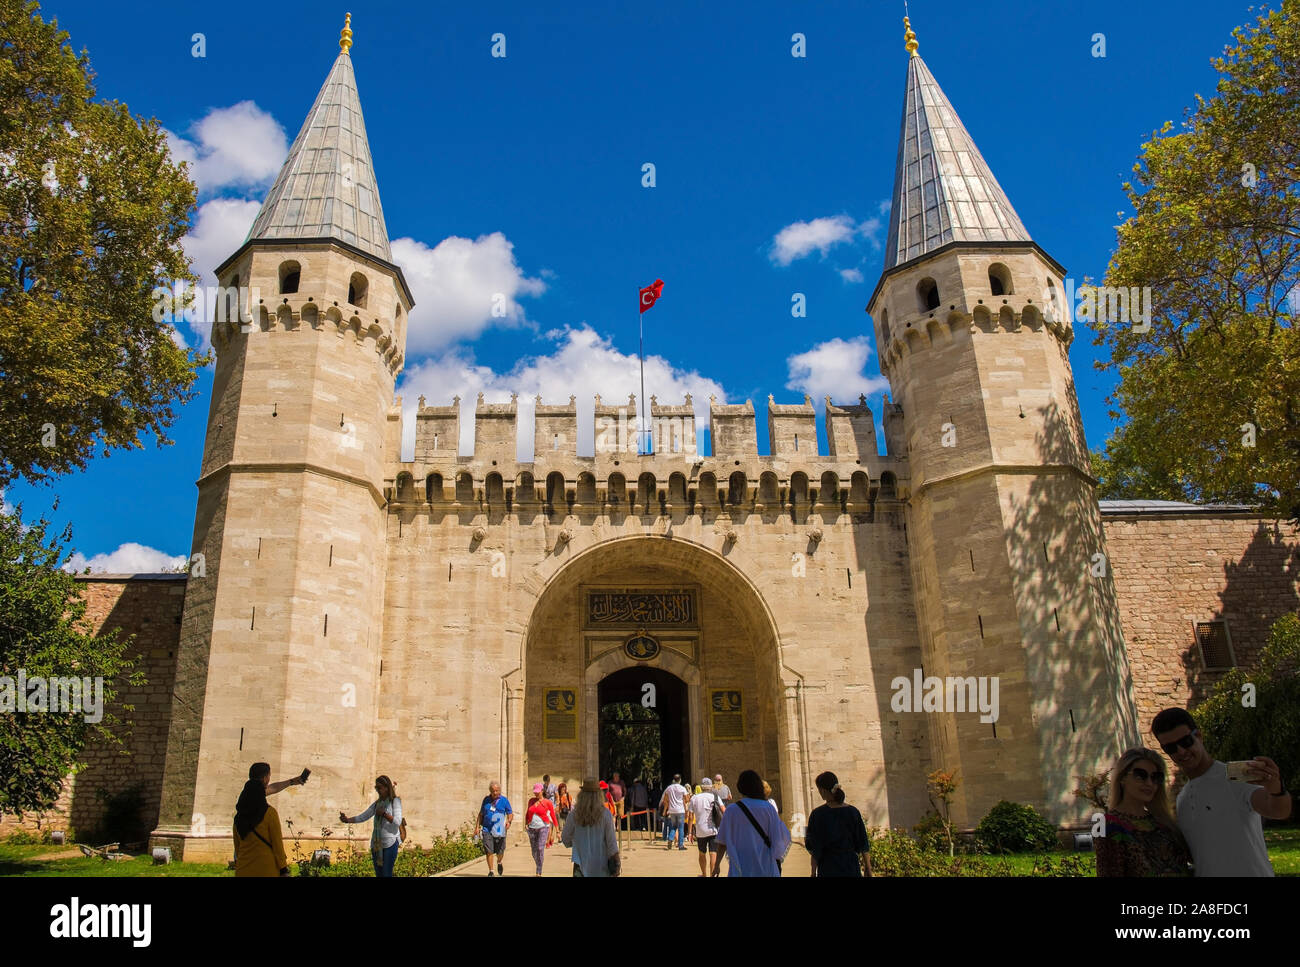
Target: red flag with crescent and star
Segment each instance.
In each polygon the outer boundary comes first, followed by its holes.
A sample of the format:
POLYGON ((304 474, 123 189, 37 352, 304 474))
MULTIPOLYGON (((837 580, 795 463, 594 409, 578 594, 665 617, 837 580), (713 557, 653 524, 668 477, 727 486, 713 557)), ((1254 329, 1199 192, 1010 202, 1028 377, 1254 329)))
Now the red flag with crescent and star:
POLYGON ((655 304, 661 293, 664 284, 662 280, 658 279, 652 285, 639 289, 640 312, 643 313, 655 304))

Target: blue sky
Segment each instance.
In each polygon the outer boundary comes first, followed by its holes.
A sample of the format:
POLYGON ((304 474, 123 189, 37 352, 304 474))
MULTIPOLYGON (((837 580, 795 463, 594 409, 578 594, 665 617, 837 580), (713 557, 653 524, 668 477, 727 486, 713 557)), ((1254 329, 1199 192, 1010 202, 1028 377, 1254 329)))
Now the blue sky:
MULTIPOLYGON (((100 96, 120 100, 172 131, 175 155, 191 160, 201 193, 186 251, 205 272, 239 246, 333 60, 345 9, 352 12, 352 55, 389 235, 417 298, 406 367, 398 389, 408 410, 421 392, 434 404, 483 390, 489 400, 542 393, 547 402, 637 393, 635 289, 662 277, 664 297, 646 318, 647 392, 674 403, 689 389, 697 400, 755 401, 764 451, 762 408, 770 392, 779 403, 867 394, 879 419, 882 384, 865 305, 881 269, 906 69, 901 2, 595 4, 555 11, 517 2, 480 5, 268 3, 193 6, 55 0, 44 7, 90 54, 100 96), (510 297, 507 317, 490 317, 488 292, 510 297), (790 317, 794 292, 807 296, 807 318, 790 317), (790 56, 795 32, 806 35, 806 58, 790 56), (656 165, 656 188, 641 187, 645 162, 656 165), (490 56, 495 33, 506 35, 506 57, 490 56), (195 33, 203 33, 204 57, 193 56, 195 33)), ((1035 240, 1077 279, 1103 276, 1126 201, 1121 189, 1144 139, 1215 86, 1210 60, 1254 14, 1237 2, 1059 3, 916 1, 910 8, 921 51, 1035 240), (1096 33, 1105 34, 1106 57, 1092 56, 1096 33)), ((73 523, 75 548, 97 569, 148 570, 189 551, 211 376, 209 368, 170 433, 176 446, 113 454, 51 488, 12 487, 4 497, 30 517, 62 499, 55 521, 73 523)), ((1071 354, 1090 446, 1102 446, 1111 429, 1104 400, 1114 381, 1092 367, 1098 353, 1081 324, 1071 354)), ((206 337, 182 324, 179 337, 198 347, 206 337)))

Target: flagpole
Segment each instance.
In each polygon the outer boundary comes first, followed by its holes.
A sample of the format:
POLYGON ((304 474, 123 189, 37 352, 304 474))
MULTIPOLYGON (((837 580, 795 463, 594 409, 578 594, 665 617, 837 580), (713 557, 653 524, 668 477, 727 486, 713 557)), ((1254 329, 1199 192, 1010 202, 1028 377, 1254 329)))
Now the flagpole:
MULTIPOLYGON (((644 313, 644 308, 639 305, 639 348, 641 391, 641 402, 643 414, 646 408, 644 382, 644 329, 643 325, 644 313)), ((647 441, 643 438, 638 445, 642 454, 647 452, 645 445, 647 441)), ((644 425, 645 421, 643 419, 639 434, 648 433, 648 429, 644 425)))

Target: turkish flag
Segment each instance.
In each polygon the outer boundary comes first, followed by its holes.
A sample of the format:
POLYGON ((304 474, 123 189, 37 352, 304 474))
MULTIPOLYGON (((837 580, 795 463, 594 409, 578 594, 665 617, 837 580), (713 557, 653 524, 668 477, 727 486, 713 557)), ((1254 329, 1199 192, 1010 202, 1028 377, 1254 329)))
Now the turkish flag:
POLYGON ((639 294, 640 312, 643 313, 655 304, 661 293, 664 284, 662 280, 657 279, 652 285, 640 289, 639 294))

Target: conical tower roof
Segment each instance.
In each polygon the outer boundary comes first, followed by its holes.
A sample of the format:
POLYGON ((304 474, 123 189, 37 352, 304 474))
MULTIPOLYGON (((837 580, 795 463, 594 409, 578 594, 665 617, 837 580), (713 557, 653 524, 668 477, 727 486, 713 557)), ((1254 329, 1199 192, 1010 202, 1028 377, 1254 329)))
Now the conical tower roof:
POLYGON ((289 152, 285 162, 252 227, 248 240, 332 238, 349 244, 390 264, 391 252, 350 56, 351 36, 350 24, 344 29, 340 51, 289 152))
POLYGON ((1030 236, 945 94, 916 50, 916 39, 905 17, 907 48, 910 52, 884 268, 888 270, 955 241, 996 242, 1030 242, 1030 236))

